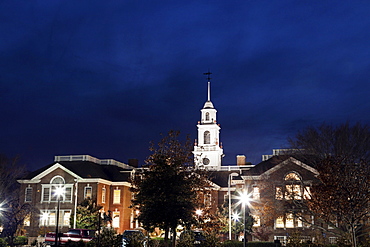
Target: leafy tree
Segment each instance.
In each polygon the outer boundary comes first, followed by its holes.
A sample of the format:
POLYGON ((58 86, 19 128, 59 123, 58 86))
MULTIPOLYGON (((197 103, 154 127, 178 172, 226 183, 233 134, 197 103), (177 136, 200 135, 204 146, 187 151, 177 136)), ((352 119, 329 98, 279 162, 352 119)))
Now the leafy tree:
POLYGON ((25 219, 30 217, 31 213, 35 212, 35 210, 30 204, 21 202, 19 196, 20 191, 19 190, 20 187, 16 180, 20 178, 25 174, 25 168, 17 163, 20 161, 17 157, 10 159, 4 155, 0 155, 0 213, 1 223, 4 229, 2 233, 1 232, 2 237, 6 237, 8 241, 10 246, 14 246, 14 238, 17 232, 23 225, 25 219))
POLYGON ((308 164, 313 165, 319 173, 318 178, 321 182, 312 186, 310 191, 310 199, 302 201, 300 200, 292 200, 295 214, 300 215, 301 219, 310 224, 312 223, 311 219, 298 212, 305 212, 316 218, 315 227, 327 231, 327 227, 322 227, 321 223, 328 225, 335 229, 334 234, 338 234, 342 238, 351 237, 347 239, 353 246, 357 246, 357 240, 361 232, 367 232, 366 223, 369 217, 368 213, 368 209, 370 201, 370 171, 369 167, 370 155, 370 127, 359 123, 352 125, 347 123, 337 126, 323 124, 317 128, 313 127, 309 127, 296 135, 295 139, 290 139, 291 146, 295 151, 293 155, 295 155, 308 164))
MULTIPOLYGON (((156 226, 165 230, 165 240, 167 243, 170 228, 174 236, 176 236, 176 229, 179 224, 188 225, 194 223, 194 214, 199 202, 198 192, 203 190, 204 186, 205 176, 203 172, 195 169, 192 163, 191 143, 188 137, 182 143, 178 138, 180 133, 177 131, 170 131, 157 145, 151 144, 150 151, 154 152, 146 159, 146 166, 142 171, 137 173, 132 182, 132 190, 134 194, 132 205, 137 208, 140 212, 138 219, 146 230, 153 230, 156 226)), ((175 238, 173 238, 172 244, 175 245, 175 238)))
POLYGON ((102 247, 121 247, 122 245, 122 235, 116 233, 116 231, 112 228, 103 227, 102 231, 100 234, 99 238, 96 238, 89 242, 87 244, 88 247, 93 247, 97 246, 102 247))
MULTIPOLYGON (((98 229, 102 226, 105 226, 111 219, 110 212, 103 214, 102 215, 100 211, 102 208, 102 206, 97 205, 96 202, 89 198, 88 198, 84 200, 77 206, 76 215, 76 226, 77 228, 86 229, 91 229, 93 230, 98 229)), ((72 215, 70 219, 71 224, 72 226, 74 221, 74 217, 72 215)))

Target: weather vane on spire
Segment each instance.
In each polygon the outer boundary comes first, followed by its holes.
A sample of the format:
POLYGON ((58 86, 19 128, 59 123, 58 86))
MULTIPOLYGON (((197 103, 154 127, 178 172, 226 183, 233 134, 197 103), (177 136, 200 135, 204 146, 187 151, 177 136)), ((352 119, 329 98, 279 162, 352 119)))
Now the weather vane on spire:
POLYGON ((210 76, 212 74, 208 68, 208 72, 202 74, 207 75, 207 79, 209 83, 211 78, 212 79, 210 76))

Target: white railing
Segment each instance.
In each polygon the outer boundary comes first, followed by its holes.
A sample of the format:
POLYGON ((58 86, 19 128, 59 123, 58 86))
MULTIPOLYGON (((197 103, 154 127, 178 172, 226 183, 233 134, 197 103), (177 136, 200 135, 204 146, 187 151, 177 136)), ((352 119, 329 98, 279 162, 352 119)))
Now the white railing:
POLYGON ((132 168, 132 167, 124 163, 111 159, 107 159, 101 160, 97 158, 93 157, 89 155, 70 155, 66 156, 55 156, 54 160, 55 162, 64 161, 87 161, 102 165, 113 165, 124 168, 132 168))

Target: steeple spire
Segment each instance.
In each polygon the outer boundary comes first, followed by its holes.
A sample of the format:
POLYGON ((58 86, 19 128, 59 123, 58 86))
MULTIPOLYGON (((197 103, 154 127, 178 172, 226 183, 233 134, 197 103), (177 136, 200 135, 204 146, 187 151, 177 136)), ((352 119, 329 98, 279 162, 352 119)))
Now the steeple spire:
POLYGON ((210 81, 208 81, 208 96, 207 101, 210 101, 210 81))

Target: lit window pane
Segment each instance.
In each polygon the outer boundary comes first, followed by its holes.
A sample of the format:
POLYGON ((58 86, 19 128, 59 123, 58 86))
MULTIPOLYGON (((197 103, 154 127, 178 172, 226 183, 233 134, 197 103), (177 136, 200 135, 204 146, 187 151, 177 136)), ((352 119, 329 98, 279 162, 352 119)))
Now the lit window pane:
POLYGON ((119 204, 120 202, 120 195, 121 191, 120 189, 116 189, 114 190, 113 203, 115 204, 119 204))
POLYGON ((276 227, 277 228, 284 228, 284 220, 282 216, 280 218, 279 216, 276 220, 276 225, 275 223, 276 227))
POLYGON ((287 214, 286 219, 286 228, 294 228, 294 219, 292 214, 287 214))
POLYGON ((113 212, 113 216, 112 225, 114 228, 119 228, 119 220, 120 222, 119 216, 119 212, 113 212))

